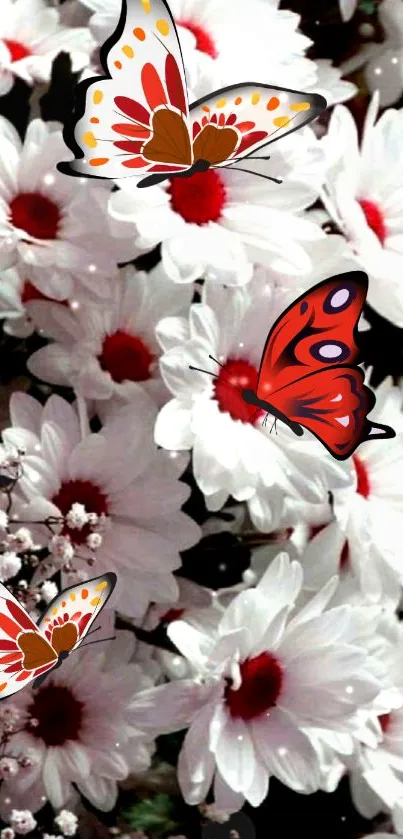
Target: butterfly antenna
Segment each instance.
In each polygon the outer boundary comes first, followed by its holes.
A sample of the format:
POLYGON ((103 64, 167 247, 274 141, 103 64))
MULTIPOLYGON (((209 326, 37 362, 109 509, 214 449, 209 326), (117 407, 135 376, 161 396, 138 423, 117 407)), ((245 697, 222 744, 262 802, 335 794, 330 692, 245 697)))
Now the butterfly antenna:
MULTIPOLYGON (((232 166, 233 167, 231 167, 233 171, 239 171, 247 173, 273 182, 277 184, 282 184, 283 182, 282 180, 259 173, 252 170, 248 170, 244 168, 232 166)), ((213 168, 217 168, 219 167, 215 167, 213 168)))
POLYGON ((86 644, 81 644, 78 648, 77 646, 76 650, 80 650, 87 646, 94 644, 105 642, 111 640, 116 640, 116 636, 110 636, 112 637, 103 638, 92 641, 86 644))

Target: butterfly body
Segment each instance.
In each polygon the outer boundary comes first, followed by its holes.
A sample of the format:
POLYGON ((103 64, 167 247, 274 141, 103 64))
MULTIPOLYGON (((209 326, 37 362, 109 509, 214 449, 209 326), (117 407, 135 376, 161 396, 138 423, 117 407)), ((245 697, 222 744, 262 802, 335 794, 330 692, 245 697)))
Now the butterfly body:
POLYGON ((174 20, 166 0, 122 0, 122 12, 116 31, 102 47, 101 60, 107 75, 82 82, 77 86, 74 125, 65 127, 65 140, 77 158, 71 162, 58 164, 59 171, 72 175, 118 179, 131 176, 141 176, 136 185, 141 187, 151 186, 168 178, 185 177, 208 169, 229 166, 252 155, 265 145, 275 141, 315 119, 326 107, 326 100, 321 96, 254 82, 247 82, 222 88, 189 105, 187 87, 181 50, 174 20))
POLYGON ((23 608, 6 587, 0 584, 0 699, 7 697, 32 682, 35 688, 40 686, 50 673, 59 668, 72 653, 80 647, 90 628, 109 598, 116 584, 116 574, 107 573, 101 576, 64 590, 51 602, 42 618, 35 624, 23 608))

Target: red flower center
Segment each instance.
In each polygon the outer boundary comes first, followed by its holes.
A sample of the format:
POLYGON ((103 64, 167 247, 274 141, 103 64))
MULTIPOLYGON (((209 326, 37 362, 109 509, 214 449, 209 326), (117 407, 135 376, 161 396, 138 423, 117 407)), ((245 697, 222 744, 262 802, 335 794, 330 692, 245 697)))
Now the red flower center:
POLYGON ((32 55, 32 51, 26 46, 22 43, 18 41, 11 39, 3 38, 2 40, 8 49, 10 54, 11 61, 17 61, 26 57, 32 55))
POLYGON ((196 48, 200 51, 206 53, 215 59, 219 56, 213 39, 209 33, 200 25, 192 21, 180 19, 176 21, 177 24, 189 30, 194 36, 196 40, 196 48))
POLYGON ((133 381, 146 381, 150 376, 150 367, 154 359, 154 357, 148 348, 141 339, 120 330, 118 330, 115 334, 106 336, 103 343, 102 352, 99 358, 99 362, 102 369, 110 373, 111 377, 115 382, 120 383, 126 380, 133 381))
POLYGON ((383 213, 377 204, 369 200, 363 199, 359 201, 359 203, 365 215, 368 225, 378 238, 382 245, 384 245, 387 233, 383 213))
POLYGON ((50 685, 40 689, 28 709, 28 713, 40 723, 35 727, 29 728, 30 733, 43 740, 47 747, 60 746, 69 741, 74 741, 78 740, 82 722, 84 704, 78 701, 67 687, 50 685))
POLYGON ((361 495, 365 498, 369 496, 371 488, 369 478, 368 471, 363 461, 357 455, 353 455, 353 462, 355 467, 357 479, 357 493, 361 495))
MULTIPOLYGON (((59 509, 62 515, 66 516, 74 503, 79 503, 83 505, 88 513, 92 512, 100 516, 102 513, 108 515, 108 508, 107 499, 104 493, 92 482, 79 479, 63 482, 58 492, 51 500, 59 509)), ((70 537, 72 543, 76 545, 84 544, 90 532, 89 525, 84 525, 82 529, 71 528, 66 525, 63 529, 63 535, 70 537)))
POLYGON ((225 364, 220 370, 218 377, 215 381, 214 388, 214 397, 218 403, 220 411, 229 413, 232 419, 236 420, 240 420, 245 423, 251 423, 258 415, 255 406, 249 404, 244 401, 240 390, 247 389, 256 390, 258 375, 257 370, 249 362, 242 360, 236 360, 228 359, 225 364))
POLYGON ((211 221, 219 221, 226 201, 226 191, 225 186, 218 172, 214 170, 208 170, 204 172, 197 173, 189 177, 172 179, 169 188, 172 208, 188 222, 203 225, 211 221))
POLYGON ((386 713, 378 717, 381 728, 384 734, 387 732, 390 726, 391 720, 391 715, 390 713, 386 713))
POLYGON ((283 677, 283 670, 278 660, 270 653, 264 652, 254 658, 244 661, 240 666, 242 682, 239 690, 233 690, 230 684, 225 689, 225 700, 230 713, 233 718, 241 718, 246 721, 256 718, 275 705, 282 689, 283 677))
POLYGON ((9 205, 11 220, 14 227, 25 231, 32 237, 43 240, 51 240, 57 237, 59 224, 61 219, 61 214, 56 204, 47 197, 38 193, 20 193, 12 199, 9 205))

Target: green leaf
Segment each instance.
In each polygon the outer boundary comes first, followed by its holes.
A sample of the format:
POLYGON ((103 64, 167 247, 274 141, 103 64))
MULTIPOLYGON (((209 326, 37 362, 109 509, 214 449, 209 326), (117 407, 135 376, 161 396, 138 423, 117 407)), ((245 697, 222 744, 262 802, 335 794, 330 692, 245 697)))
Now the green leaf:
POLYGON ((148 834, 157 839, 171 833, 179 827, 178 823, 173 818, 175 807, 174 803, 170 796, 166 794, 159 794, 151 799, 145 799, 135 804, 128 810, 122 813, 122 815, 128 825, 136 830, 140 830, 148 834))

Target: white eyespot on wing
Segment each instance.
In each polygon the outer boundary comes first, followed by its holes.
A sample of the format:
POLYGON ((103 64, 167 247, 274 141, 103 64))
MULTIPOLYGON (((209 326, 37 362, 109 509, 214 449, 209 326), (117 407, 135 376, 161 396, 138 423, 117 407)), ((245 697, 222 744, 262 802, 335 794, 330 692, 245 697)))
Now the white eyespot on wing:
POLYGON ((349 298, 351 292, 346 288, 342 288, 335 292, 330 299, 330 305, 335 309, 339 308, 345 304, 349 298))
POLYGON ((335 419, 338 423, 344 427, 346 427, 348 426, 350 421, 350 417, 347 415, 343 417, 336 417, 335 419))
POLYGON ((342 399, 342 395, 340 392, 337 396, 330 400, 332 402, 340 402, 342 399))
POLYGON ((342 353, 342 349, 339 345, 335 344, 329 344, 322 345, 319 350, 319 355, 326 359, 334 358, 338 358, 342 353))

